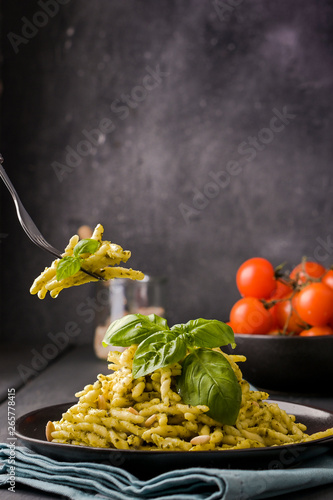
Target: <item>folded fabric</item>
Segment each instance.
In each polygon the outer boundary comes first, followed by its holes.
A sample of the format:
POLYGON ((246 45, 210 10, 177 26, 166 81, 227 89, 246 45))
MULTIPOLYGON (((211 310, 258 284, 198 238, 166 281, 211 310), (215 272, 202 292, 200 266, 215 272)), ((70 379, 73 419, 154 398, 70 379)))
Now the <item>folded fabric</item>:
POLYGON ((72 500, 108 499, 117 500, 152 499, 165 500, 239 500, 260 499, 321 485, 333 483, 333 452, 327 453, 306 462, 297 468, 272 470, 239 470, 200 468, 196 467, 168 472, 145 481, 140 480, 125 470, 107 464, 80 462, 60 462, 34 452, 24 447, 17 446, 14 450, 5 443, 0 444, 0 486, 9 488, 12 480, 17 484, 23 484, 50 493, 54 493, 72 500))

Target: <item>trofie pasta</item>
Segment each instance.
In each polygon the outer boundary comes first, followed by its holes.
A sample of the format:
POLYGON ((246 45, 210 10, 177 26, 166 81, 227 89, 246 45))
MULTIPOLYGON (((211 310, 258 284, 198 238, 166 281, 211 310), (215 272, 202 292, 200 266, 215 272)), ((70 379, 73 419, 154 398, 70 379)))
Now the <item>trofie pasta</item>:
POLYGON ((232 425, 223 425, 206 414, 210 411, 207 405, 186 405, 176 391, 176 379, 181 373, 182 365, 177 363, 158 369, 147 375, 134 379, 132 372, 133 359, 138 345, 131 345, 122 353, 114 351, 109 352, 110 369, 114 371, 107 375, 100 374, 94 384, 88 385, 75 395, 80 401, 65 412, 60 421, 48 422, 46 431, 47 439, 53 442, 106 448, 148 450, 180 450, 185 451, 237 449, 263 447, 304 442, 333 435, 333 429, 310 435, 306 434, 306 426, 296 422, 294 415, 289 415, 276 404, 267 402, 268 393, 260 391, 251 391, 248 383, 243 379, 238 363, 245 361, 245 356, 226 355, 218 348, 212 349, 228 359, 241 387, 241 404, 236 423, 232 425))
MULTIPOLYGON (((127 250, 123 250, 122 247, 109 241, 102 241, 104 229, 102 225, 98 223, 90 239, 99 243, 98 249, 92 254, 81 254, 83 267, 86 270, 92 273, 96 273, 105 280, 116 278, 127 278, 135 280, 140 280, 144 278, 144 274, 140 271, 118 267, 113 267, 119 265, 121 261, 126 262, 131 257, 131 252, 127 250)), ((97 281, 97 279, 79 270, 74 274, 68 277, 61 279, 57 279, 57 269, 61 260, 57 259, 52 262, 51 266, 45 269, 40 276, 35 279, 30 289, 30 294, 38 294, 39 299, 44 299, 48 291, 53 298, 57 297, 62 289, 80 285, 93 281, 97 281)), ((75 235, 70 240, 62 256, 64 258, 74 258, 75 248, 79 242, 79 236, 75 235)))

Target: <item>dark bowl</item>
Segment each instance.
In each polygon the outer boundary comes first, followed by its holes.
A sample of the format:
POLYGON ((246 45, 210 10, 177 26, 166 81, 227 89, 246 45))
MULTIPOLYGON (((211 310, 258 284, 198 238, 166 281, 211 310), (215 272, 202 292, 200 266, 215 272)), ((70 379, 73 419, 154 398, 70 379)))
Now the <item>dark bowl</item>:
POLYGON ((303 337, 275 336, 243 334, 235 334, 236 348, 232 350, 230 346, 222 349, 229 354, 241 354, 247 357, 246 362, 238 363, 245 379, 258 388, 268 391, 308 394, 332 394, 333 368, 333 336, 303 337))

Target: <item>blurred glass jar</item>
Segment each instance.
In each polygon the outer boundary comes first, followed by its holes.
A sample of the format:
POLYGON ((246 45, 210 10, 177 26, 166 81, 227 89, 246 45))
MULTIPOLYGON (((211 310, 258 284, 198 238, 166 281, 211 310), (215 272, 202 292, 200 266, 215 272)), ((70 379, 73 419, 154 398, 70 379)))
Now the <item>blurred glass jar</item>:
POLYGON ((103 347, 102 341, 109 326, 112 322, 128 314, 133 314, 138 313, 146 315, 154 313, 162 317, 166 316, 165 302, 166 296, 166 278, 145 275, 144 279, 139 281, 126 279, 116 279, 106 282, 98 282, 96 288, 96 322, 94 338, 94 350, 97 357, 106 360, 109 350, 125 350, 121 347, 113 346, 103 347))

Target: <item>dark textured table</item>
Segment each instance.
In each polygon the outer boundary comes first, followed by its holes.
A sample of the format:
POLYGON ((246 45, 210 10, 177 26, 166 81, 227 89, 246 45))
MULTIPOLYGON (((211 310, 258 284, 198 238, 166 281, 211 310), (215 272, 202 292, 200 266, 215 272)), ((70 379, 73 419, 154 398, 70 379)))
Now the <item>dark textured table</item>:
MULTIPOLYGON (((15 408, 17 417, 38 408, 50 405, 72 401, 74 393, 80 390, 87 384, 94 382, 98 373, 108 373, 107 362, 96 358, 91 346, 73 346, 60 353, 52 362, 35 373, 34 377, 24 383, 18 374, 17 365, 28 365, 27 353, 31 352, 29 347, 19 350, 10 345, 2 348, 1 354, 0 415, 0 438, 2 442, 6 442, 8 436, 7 432, 7 388, 15 388, 15 408)), ((291 395, 273 393, 270 395, 276 399, 290 401, 327 410, 333 412, 333 397, 317 397, 305 395, 291 395)), ((275 499, 312 500, 331 500, 333 496, 333 485, 304 490, 298 493, 276 496, 275 499)), ((27 487, 23 488, 17 484, 15 498, 16 500, 60 498, 60 497, 40 492, 27 487)), ((1 499, 13 498, 12 493, 3 487, 0 491, 1 499)))

